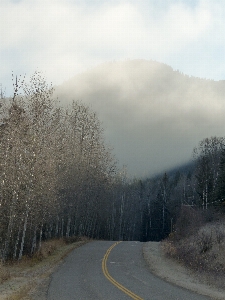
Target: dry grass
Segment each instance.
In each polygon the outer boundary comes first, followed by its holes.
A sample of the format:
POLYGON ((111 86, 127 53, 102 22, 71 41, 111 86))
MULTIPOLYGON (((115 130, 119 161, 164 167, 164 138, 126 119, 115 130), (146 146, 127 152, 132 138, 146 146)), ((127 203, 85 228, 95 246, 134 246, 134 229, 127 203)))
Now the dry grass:
POLYGON ((57 249, 65 245, 65 243, 63 239, 55 239, 44 242, 43 242, 40 250, 34 254, 32 258, 31 257, 31 261, 40 260, 46 259, 46 258, 54 253, 56 249, 57 249))
POLYGON ((6 267, 2 264, 0 264, 0 284, 1 284, 9 279, 10 279, 10 273, 7 267, 6 267))
POLYGON ((33 286, 32 283, 28 283, 30 284, 27 284, 21 287, 17 291, 13 292, 10 296, 7 296, 6 300, 21 300, 21 299, 25 300, 25 299, 29 300, 31 299, 28 295, 29 291, 31 290, 33 286))
POLYGON ((197 228, 193 234, 193 228, 191 229, 191 233, 189 236, 186 233, 184 237, 181 237, 179 232, 179 239, 175 233, 163 242, 163 249, 165 254, 170 257, 174 258, 178 260, 196 272, 200 276, 204 277, 210 283, 223 288, 225 287, 224 277, 225 275, 225 224, 224 220, 207 223, 197 228))
POLYGON ((58 264, 74 249, 81 246, 89 241, 87 238, 81 238, 76 242, 71 241, 69 242, 63 239, 55 240, 51 240, 43 243, 41 248, 39 252, 32 257, 23 257, 21 261, 17 262, 13 262, 3 265, 5 266, 0 265, 0 300, 18 300, 22 299, 26 300, 35 299, 40 299, 40 297, 35 295, 38 289, 43 290, 43 284, 49 277, 55 269, 58 264))

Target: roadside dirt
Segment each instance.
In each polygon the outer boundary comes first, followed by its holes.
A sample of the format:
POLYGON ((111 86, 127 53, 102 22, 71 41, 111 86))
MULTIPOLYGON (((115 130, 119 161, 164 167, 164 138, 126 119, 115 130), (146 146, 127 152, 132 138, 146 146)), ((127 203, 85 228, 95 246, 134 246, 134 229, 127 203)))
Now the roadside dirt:
POLYGON ((68 255, 72 250, 85 244, 88 241, 80 241, 75 243, 63 246, 56 250, 53 254, 39 262, 29 261, 25 261, 20 263, 7 266, 7 268, 10 274, 10 278, 1 284, 0 285, 0 300, 46 300, 46 298, 49 282, 50 284, 50 276, 63 261, 64 257, 68 255))
POLYGON ((222 290, 210 285, 202 278, 189 269, 185 267, 178 262, 170 258, 166 257, 163 253, 162 248, 160 242, 148 242, 144 244, 143 253, 144 257, 148 264, 150 269, 154 274, 163 279, 169 282, 193 291, 199 294, 205 295, 211 297, 212 299, 225 300, 225 290, 222 290))

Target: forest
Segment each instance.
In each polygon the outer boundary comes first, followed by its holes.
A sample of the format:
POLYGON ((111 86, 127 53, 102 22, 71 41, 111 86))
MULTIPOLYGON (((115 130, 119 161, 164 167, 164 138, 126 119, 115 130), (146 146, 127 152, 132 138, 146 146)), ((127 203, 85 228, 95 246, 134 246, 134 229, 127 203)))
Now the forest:
POLYGON ((23 255, 32 255, 40 249, 43 241, 48 239, 75 236, 85 236, 96 239, 119 240, 159 241, 165 238, 175 230, 175 225, 182 207, 187 207, 209 211, 216 210, 224 214, 225 200, 225 137, 212 137, 203 139, 193 151, 193 162, 185 166, 151 178, 142 179, 138 178, 131 179, 127 177, 125 167, 120 171, 110 148, 106 144, 104 140, 104 132, 96 113, 83 103, 74 101, 66 107, 61 106, 59 101, 53 97, 54 88, 48 84, 39 72, 35 72, 28 83, 20 76, 13 79, 14 94, 10 99, 2 97, 0 108, 0 169, 1 175, 0 188, 0 259, 4 261, 11 259, 20 260, 23 255))

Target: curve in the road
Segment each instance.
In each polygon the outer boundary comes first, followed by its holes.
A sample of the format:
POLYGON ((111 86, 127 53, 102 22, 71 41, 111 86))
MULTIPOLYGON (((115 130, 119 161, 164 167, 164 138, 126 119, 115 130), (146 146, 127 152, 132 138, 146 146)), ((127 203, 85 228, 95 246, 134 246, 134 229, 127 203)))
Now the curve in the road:
POLYGON ((113 248, 121 242, 116 242, 107 250, 103 258, 102 263, 102 267, 103 273, 108 280, 119 289, 132 298, 132 299, 137 300, 142 300, 144 299, 135 294, 131 291, 122 285, 113 278, 109 273, 107 267, 107 260, 110 253, 113 248))
POLYGON ((191 300, 205 300, 210 298, 206 296, 199 295, 190 291, 178 287, 162 280, 152 274, 143 258, 142 248, 144 244, 134 241, 118 243, 110 241, 93 241, 80 248, 75 249, 65 260, 63 264, 57 270, 52 276, 47 295, 47 300, 97 300, 113 300, 117 299, 124 300, 132 299, 139 300, 143 299, 154 300, 191 300), (105 273, 108 277, 104 276, 103 269, 105 273))

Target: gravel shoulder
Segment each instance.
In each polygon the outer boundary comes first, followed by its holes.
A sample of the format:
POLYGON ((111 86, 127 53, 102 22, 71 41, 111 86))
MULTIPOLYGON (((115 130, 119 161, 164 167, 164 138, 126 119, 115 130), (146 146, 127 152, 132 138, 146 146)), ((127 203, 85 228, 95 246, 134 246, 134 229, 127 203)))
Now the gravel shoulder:
POLYGON ((146 242, 143 247, 143 253, 144 257, 147 262, 152 273, 161 278, 169 282, 182 287, 203 295, 209 296, 213 299, 224 300, 225 298, 225 290, 222 290, 209 285, 200 278, 192 271, 188 269, 182 265, 178 262, 170 258, 166 257, 163 253, 160 242, 146 242))

